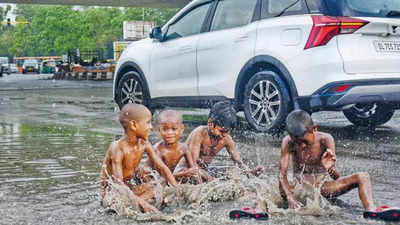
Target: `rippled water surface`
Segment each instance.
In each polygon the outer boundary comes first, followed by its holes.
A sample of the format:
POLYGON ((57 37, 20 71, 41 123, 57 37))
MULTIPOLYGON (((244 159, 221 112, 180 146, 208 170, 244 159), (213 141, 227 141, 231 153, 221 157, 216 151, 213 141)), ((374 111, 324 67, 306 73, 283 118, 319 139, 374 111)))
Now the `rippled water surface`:
MULTIPOLYGON (((100 206, 97 193, 98 189, 97 181, 103 157, 110 142, 116 139, 115 135, 92 132, 71 127, 55 126, 27 123, 9 123, 5 121, 0 124, 0 209, 1 215, 0 224, 138 224, 133 218, 106 214, 100 206)), ((400 141, 397 133, 388 128, 380 128, 373 134, 369 132, 358 134, 351 128, 322 127, 323 131, 328 131, 338 138, 337 143, 338 165, 342 175, 348 175, 355 172, 365 171, 371 174, 375 199, 378 205, 388 204, 400 206, 399 194, 400 190, 400 141)), ((202 218, 190 217, 180 222, 194 224, 374 224, 378 222, 363 220, 361 216, 363 209, 358 198, 358 194, 355 190, 339 198, 333 205, 338 209, 332 214, 319 216, 305 215, 288 210, 273 214, 268 222, 262 223, 250 220, 234 221, 227 220, 227 214, 231 208, 239 208, 253 204, 251 198, 243 198, 232 201, 212 202, 204 209, 207 216, 202 218)), ((265 175, 260 181, 277 185, 277 180, 280 138, 274 138, 247 132, 235 131, 233 137, 238 141, 237 146, 242 157, 247 164, 260 164, 266 167, 265 175)), ((214 165, 221 167, 232 165, 227 153, 218 155, 214 165)), ((170 213, 185 210, 178 208, 166 211, 170 213)), ((151 137, 153 142, 160 140, 154 133, 151 137)), ((165 224, 165 222, 144 222, 144 224, 165 224)), ((193 127, 187 126, 183 139, 193 127)), ((229 181, 224 188, 229 191, 229 181)))

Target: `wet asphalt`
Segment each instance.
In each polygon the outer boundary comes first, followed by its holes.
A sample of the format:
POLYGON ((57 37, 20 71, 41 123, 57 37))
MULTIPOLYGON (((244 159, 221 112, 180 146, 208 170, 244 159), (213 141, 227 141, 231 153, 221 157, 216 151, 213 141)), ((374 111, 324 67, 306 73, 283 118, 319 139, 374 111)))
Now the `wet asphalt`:
MULTIPOLYGON (((53 80, 50 75, 7 75, 0 79, 0 211, 5 212, 5 217, 0 218, 0 224, 135 224, 134 221, 113 217, 99 213, 100 208, 97 199, 97 179, 102 159, 108 144, 123 133, 118 121, 118 109, 112 98, 112 81, 71 81, 53 80)), ((341 112, 318 112, 312 116, 321 131, 332 133, 336 141, 339 171, 343 175, 364 171, 369 173, 372 181, 375 201, 377 205, 400 206, 400 124, 400 113, 396 112, 391 121, 373 130, 355 127, 348 122, 341 112)), ((260 164, 266 167, 265 174, 273 179, 277 177, 279 161, 279 148, 282 137, 256 133, 246 128, 241 128, 232 132, 240 154, 246 163, 250 165, 260 164)), ((376 222, 366 221, 361 218, 363 210, 356 190, 354 190, 339 198, 341 211, 336 216, 319 218, 312 217, 281 220, 270 220, 270 224, 374 224, 376 222)), ((196 126, 206 123, 205 118, 209 111, 202 109, 179 109, 191 119, 185 121, 186 129, 182 139, 196 126)), ((228 154, 222 153, 216 160, 217 165, 230 165, 228 154)), ((149 138, 153 143, 160 139, 154 131, 149 138)), ((222 208, 234 206, 240 207, 240 203, 236 202, 222 208)), ((221 224, 216 219, 204 224, 221 224)))

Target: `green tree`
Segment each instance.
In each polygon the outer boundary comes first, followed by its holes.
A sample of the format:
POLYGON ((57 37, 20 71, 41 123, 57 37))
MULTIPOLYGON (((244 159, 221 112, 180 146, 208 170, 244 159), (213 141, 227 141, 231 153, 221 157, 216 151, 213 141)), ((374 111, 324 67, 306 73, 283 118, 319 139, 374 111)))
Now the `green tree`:
MULTIPOLYGON (((13 29, 8 29, 7 32, 0 32, 0 54, 5 54, 11 56, 45 56, 66 54, 68 50, 78 48, 92 50, 99 48, 105 48, 108 56, 112 55, 112 42, 118 40, 122 40, 122 25, 124 20, 138 20, 155 21, 157 25, 163 25, 176 13, 177 9, 157 9, 127 8, 123 9, 107 7, 98 8, 90 7, 84 7, 78 10, 74 9, 70 6, 17 5, 16 13, 17 17, 16 19, 17 23, 13 29)), ((0 7, 0 19, 4 18, 4 14, 7 10, 0 7)))

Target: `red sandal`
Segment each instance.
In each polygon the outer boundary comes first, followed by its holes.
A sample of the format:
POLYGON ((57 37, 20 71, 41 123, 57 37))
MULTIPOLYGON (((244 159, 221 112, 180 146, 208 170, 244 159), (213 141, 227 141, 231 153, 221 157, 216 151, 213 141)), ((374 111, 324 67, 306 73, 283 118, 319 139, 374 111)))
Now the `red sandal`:
POLYGON ((230 219, 250 218, 252 218, 258 220, 268 220, 269 217, 267 213, 261 212, 256 212, 255 209, 249 207, 245 207, 240 210, 234 210, 230 211, 229 215, 230 219))
POLYGON ((363 213, 364 218, 369 219, 379 220, 390 221, 400 221, 400 208, 398 208, 390 207, 385 205, 380 207, 379 207, 375 210, 377 211, 367 211, 363 213))

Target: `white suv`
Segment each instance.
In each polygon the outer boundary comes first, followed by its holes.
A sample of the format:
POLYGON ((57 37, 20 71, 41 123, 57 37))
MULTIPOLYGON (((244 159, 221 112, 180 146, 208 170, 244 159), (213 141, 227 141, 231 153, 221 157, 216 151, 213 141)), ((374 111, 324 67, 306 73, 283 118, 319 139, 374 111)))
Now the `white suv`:
POLYGON ((347 118, 354 124, 375 126, 385 123, 393 116, 394 110, 400 108, 400 0, 194 0, 181 10, 161 29, 157 27, 153 29, 150 38, 133 43, 124 51, 118 62, 114 79, 114 98, 120 107, 129 102, 135 102, 144 104, 151 108, 171 106, 207 107, 214 102, 224 99, 230 99, 235 102, 239 110, 243 110, 249 124, 258 131, 269 132, 282 129, 287 114, 294 108, 300 108, 312 112, 324 110, 342 110, 347 118))

